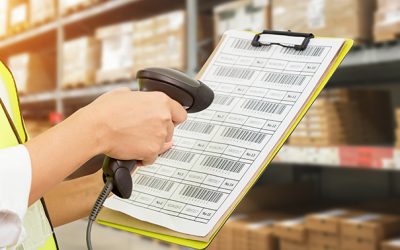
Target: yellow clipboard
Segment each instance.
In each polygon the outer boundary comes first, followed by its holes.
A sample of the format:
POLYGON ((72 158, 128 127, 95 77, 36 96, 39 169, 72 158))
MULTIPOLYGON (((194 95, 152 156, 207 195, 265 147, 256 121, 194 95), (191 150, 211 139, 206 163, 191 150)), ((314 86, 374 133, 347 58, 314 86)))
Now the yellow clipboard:
MULTIPOLYGON (((197 249, 204 249, 208 246, 227 220, 236 207, 248 192, 262 174, 271 161, 275 156, 306 113, 310 107, 327 83, 339 66, 353 45, 353 40, 349 39, 346 39, 341 49, 320 83, 303 106, 297 116, 293 121, 290 127, 287 129, 285 134, 277 144, 270 155, 266 160, 263 166, 260 168, 256 178, 248 185, 246 190, 244 190, 231 209, 217 229, 208 242, 201 241, 172 236, 170 235, 157 233, 136 228, 125 226, 121 224, 104 220, 101 217, 96 221, 100 224, 133 233, 145 236, 167 242, 180 245, 186 247, 197 249)), ((107 214, 111 214, 110 210, 106 209, 100 213, 107 214)), ((103 218, 108 216, 106 214, 103 218)))

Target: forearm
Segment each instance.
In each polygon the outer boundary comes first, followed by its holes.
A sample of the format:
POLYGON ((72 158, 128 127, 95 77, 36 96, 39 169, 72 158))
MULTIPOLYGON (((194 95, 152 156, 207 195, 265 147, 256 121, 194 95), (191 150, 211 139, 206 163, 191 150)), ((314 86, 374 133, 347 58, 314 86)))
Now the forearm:
POLYGON ((59 183, 63 181, 66 177, 78 168, 89 159, 95 155, 101 153, 96 138, 96 126, 91 118, 89 112, 83 109, 77 112, 63 122, 52 128, 41 135, 29 141, 25 144, 30 154, 32 169, 32 179, 31 190, 29 200, 30 205, 37 200, 59 183))
POLYGON ((84 217, 87 217, 93 206, 97 197, 101 191, 104 185, 102 180, 101 171, 98 172, 98 173, 73 180, 62 182, 44 196, 47 208, 54 227, 60 226, 84 217))

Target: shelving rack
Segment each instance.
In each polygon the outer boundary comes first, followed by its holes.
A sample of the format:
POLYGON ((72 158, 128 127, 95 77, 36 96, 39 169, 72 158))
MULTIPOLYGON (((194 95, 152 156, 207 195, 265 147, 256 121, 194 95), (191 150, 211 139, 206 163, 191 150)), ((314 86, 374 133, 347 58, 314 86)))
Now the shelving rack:
MULTIPOLYGON (((164 6, 161 0, 115 0, 111 1, 104 1, 88 8, 62 17, 60 9, 56 20, 4 39, 0 41, 0 57, 10 55, 27 49, 32 44, 37 44, 46 41, 55 44, 57 60, 57 81, 55 90, 41 93, 24 95, 19 98, 24 111, 38 105, 51 106, 58 113, 65 114, 66 105, 83 101, 87 103, 103 93, 118 87, 128 87, 132 89, 137 89, 137 82, 133 80, 105 85, 94 85, 89 87, 73 89, 61 89, 62 69, 62 49, 64 41, 83 34, 92 33, 98 27, 133 19, 133 15, 138 19, 171 10, 185 8, 187 15, 187 46, 186 57, 188 74, 194 76, 199 69, 198 60, 198 50, 200 45, 197 39, 197 24, 199 11, 211 8, 228 0, 213 1, 209 0, 172 0, 168 2, 168 6, 164 6), (80 30, 78 26, 84 26, 86 30, 80 30)), ((346 58, 332 79, 328 87, 347 86, 360 86, 400 82, 400 40, 389 43, 361 45, 354 48, 346 58)), ((306 162, 289 162, 298 165, 310 164, 306 162)), ((289 163, 283 160, 279 163, 289 163)))
POLYGON ((0 56, 5 57, 14 53, 18 52, 23 48, 29 48, 30 44, 43 41, 54 40, 56 48, 57 64, 57 79, 55 90, 46 92, 21 96, 20 101, 24 109, 29 108, 30 105, 41 103, 55 103, 55 111, 61 114, 65 114, 65 100, 85 98, 94 98, 116 87, 128 87, 132 89, 137 89, 137 83, 135 80, 106 85, 96 85, 85 88, 75 89, 61 89, 62 69, 62 62, 63 64, 62 51, 63 43, 71 36, 76 36, 80 34, 80 30, 76 31, 76 27, 83 25, 93 32, 95 28, 102 26, 133 19, 133 12, 139 18, 149 16, 170 10, 181 8, 185 8, 187 15, 187 49, 186 53, 187 71, 189 75, 194 76, 199 69, 198 60, 197 20, 199 11, 212 8, 212 6, 226 1, 221 0, 215 1, 205 0, 207 1, 189 0, 177 0, 169 1, 167 7, 159 0, 143 1, 145 0, 114 0, 100 3, 78 12, 66 16, 62 16, 59 9, 57 19, 51 22, 5 39, 0 41, 0 56), (144 14, 142 11, 135 11, 135 9, 146 10, 144 14))

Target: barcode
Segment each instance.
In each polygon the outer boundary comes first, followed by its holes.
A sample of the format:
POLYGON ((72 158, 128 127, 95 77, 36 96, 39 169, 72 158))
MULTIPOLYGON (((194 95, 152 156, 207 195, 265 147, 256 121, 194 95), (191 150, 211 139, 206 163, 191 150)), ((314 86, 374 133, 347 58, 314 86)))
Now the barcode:
POLYGON ((306 81, 306 76, 302 75, 288 74, 271 72, 267 72, 262 79, 262 81, 267 82, 275 83, 279 84, 290 85, 295 85, 299 86, 304 83, 305 79, 306 81))
POLYGON ((190 120, 185 122, 178 127, 180 130, 184 130, 189 131, 206 134, 211 134, 212 130, 214 129, 215 125, 202 122, 190 121, 190 120))
POLYGON ((215 104, 222 105, 226 105, 228 106, 232 103, 235 98, 231 96, 223 95, 215 95, 213 103, 215 104))
POLYGON ((167 180, 161 178, 143 175, 141 175, 135 180, 135 184, 136 184, 149 187, 155 189, 163 191, 168 192, 170 191, 174 184, 174 182, 167 180))
POLYGON ((189 163, 192 161, 195 156, 195 154, 190 152, 174 149, 170 149, 170 150, 166 152, 159 157, 164 158, 177 161, 189 163))
POLYGON ((222 192, 214 191, 208 189, 192 186, 185 186, 180 192, 179 194, 185 196, 210 202, 216 203, 220 200, 223 195, 223 193, 222 192))
POLYGON ((245 164, 245 163, 223 158, 211 156, 207 156, 201 163, 201 165, 208 167, 216 168, 218 169, 236 173, 238 173, 244 168, 245 164))
POLYGON ((221 77, 238 78, 236 79, 250 80, 254 74, 256 70, 241 68, 237 67, 225 66, 218 66, 214 73, 216 76, 221 77))
POLYGON ((241 108, 255 111, 273 114, 276 114, 280 115, 283 113, 287 106, 286 104, 283 104, 265 101, 251 99, 244 102, 241 106, 241 108))
POLYGON ((326 48, 325 47, 317 46, 309 46, 304 50, 303 51, 292 49, 294 48, 282 48, 281 51, 282 54, 293 55, 305 56, 309 56, 318 57, 322 55, 326 48))
POLYGON ((237 49, 249 50, 256 51, 268 51, 272 48, 269 46, 264 46, 256 47, 251 45, 251 41, 243 39, 234 39, 233 43, 232 43, 231 47, 237 49))
POLYGON ((230 128, 225 128, 221 135, 224 137, 231 138, 254 143, 258 143, 258 144, 262 142, 266 136, 266 134, 244 129, 229 127, 230 128))

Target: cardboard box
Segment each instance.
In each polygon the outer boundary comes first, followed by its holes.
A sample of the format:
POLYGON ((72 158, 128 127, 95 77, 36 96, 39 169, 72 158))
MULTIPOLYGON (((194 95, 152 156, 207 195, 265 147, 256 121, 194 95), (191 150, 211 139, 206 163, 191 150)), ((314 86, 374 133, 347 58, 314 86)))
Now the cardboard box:
POLYGON ((308 250, 343 250, 339 247, 334 247, 321 245, 317 245, 309 244, 308 246, 308 250))
POLYGON ((341 220, 341 233, 342 237, 347 238, 368 241, 376 243, 388 238, 395 236, 400 233, 400 217, 396 216, 387 215, 371 213, 366 213, 341 220))
POLYGON ((134 78, 134 47, 133 42, 134 24, 132 21, 104 27, 103 27, 96 30, 96 38, 99 40, 101 53, 100 67, 96 73, 96 83, 107 82, 111 82, 121 80, 125 80, 134 78))
POLYGON ((307 231, 305 225, 305 218, 303 217, 298 217, 300 218, 296 218, 282 221, 275 224, 274 229, 274 234, 281 239, 293 242, 302 243, 306 244, 307 242, 307 231))
POLYGON ((281 250, 308 250, 308 246, 307 243, 293 242, 294 241, 280 239, 279 242, 280 247, 278 248, 281 250))
POLYGON ((0 0, 0 38, 4 37, 7 35, 8 29, 8 0, 0 0))
POLYGON ((375 6, 375 1, 371 0, 340 0, 336 1, 318 0, 306 0, 302 1, 290 0, 275 0, 273 3, 272 19, 274 30, 289 30, 301 32, 313 33, 318 36, 339 37, 351 38, 359 42, 367 41, 371 39, 371 33, 373 11, 375 6))
POLYGON ((186 70, 186 27, 185 22, 186 18, 184 10, 175 11, 135 22, 133 40, 134 38, 133 47, 135 48, 134 55, 135 69, 138 70, 148 67, 165 67, 174 68, 178 70, 186 70))
POLYGON ((98 42, 93 38, 89 36, 84 36, 79 38, 65 42, 63 49, 63 74, 62 83, 61 83, 63 87, 72 87, 80 85, 93 85, 95 82, 95 72, 98 67, 99 59, 99 50, 98 42))
POLYGON ((400 238, 397 238, 388 240, 382 242, 381 246, 381 250, 400 250, 400 238))
POLYGON ((249 237, 248 249, 251 250, 275 250, 279 249, 279 244, 278 240, 274 234, 273 225, 268 220, 264 220, 257 223, 253 223, 246 226, 249 231, 248 237, 249 237))
MULTIPOLYGON (((387 122, 393 120, 393 114, 390 113, 390 97, 386 91, 363 90, 337 89, 324 91, 321 95, 315 102, 302 120, 289 139, 291 145, 304 145, 329 146, 345 144, 349 145, 370 144, 385 144, 392 143, 393 139, 393 127, 391 122, 387 122)), ((350 164, 353 157, 340 159, 350 164)), ((373 162, 381 162, 380 158, 373 162)), ((379 167, 384 164, 379 163, 379 167)))
POLYGON ((46 53, 44 50, 40 52, 32 53, 23 53, 11 56, 8 60, 8 65, 13 74, 19 93, 34 93, 52 90, 54 90, 56 85, 56 78, 55 74, 56 70, 55 55, 50 53, 46 53))
POLYGON ((339 234, 321 232, 319 231, 308 230, 308 244, 311 246, 318 246, 328 248, 339 248, 340 246, 340 238, 339 234))
POLYGON ((289 217, 288 215, 274 211, 263 211, 251 214, 246 218, 239 221, 233 225, 233 250, 256 249, 260 249, 271 250, 276 249, 278 243, 276 238, 273 234, 273 225, 278 221, 289 217))
POLYGON ((319 232, 324 232, 330 234, 334 234, 339 235, 340 231, 340 223, 341 219, 349 217, 359 213, 345 209, 334 209, 326 211, 312 214, 306 216, 306 220, 305 224, 307 229, 319 232))
POLYGON ((374 40, 378 42, 388 41, 389 40, 393 40, 400 37, 400 2, 396 1, 380 0, 378 3, 378 8, 375 13, 374 18, 374 40))
POLYGON ((353 250, 357 249, 368 250, 379 250, 379 242, 370 241, 361 239, 354 238, 342 237, 341 240, 341 250, 353 250))
POLYGON ((51 20, 55 19, 57 11, 57 7, 56 2, 55 0, 30 0, 30 23, 35 26, 44 23, 51 21, 51 20))
POLYGON ((214 45, 218 44, 219 41, 224 32, 230 29, 246 30, 250 30, 259 32, 265 29, 270 29, 271 25, 271 6, 270 1, 266 0, 257 1, 247 0, 237 1, 231 2, 216 6, 213 10, 214 16, 214 45))
POLYGON ((9 4, 9 22, 8 20, 9 27, 9 31, 13 33, 19 32, 27 28, 29 24, 29 5, 27 1, 21 0, 17 0, 19 1, 10 1, 9 4))

